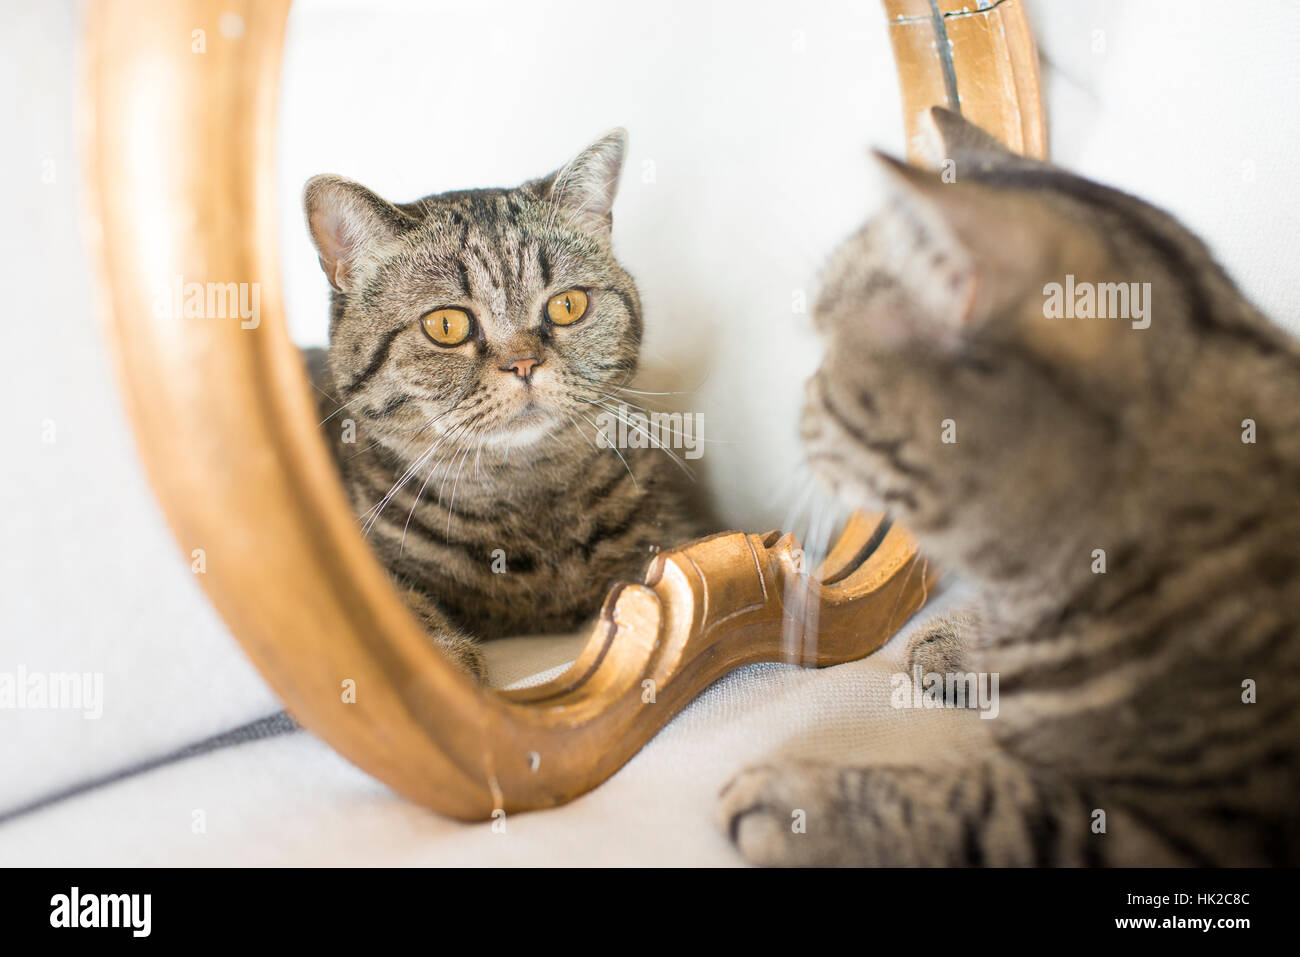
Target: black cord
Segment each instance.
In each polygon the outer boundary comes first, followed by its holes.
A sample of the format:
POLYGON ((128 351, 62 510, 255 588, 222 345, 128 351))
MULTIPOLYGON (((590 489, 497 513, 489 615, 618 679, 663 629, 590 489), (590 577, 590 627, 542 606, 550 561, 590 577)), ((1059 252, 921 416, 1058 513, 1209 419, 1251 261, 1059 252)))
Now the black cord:
POLYGON ((0 825, 24 815, 136 775, 142 774, 160 767, 229 747, 297 731, 301 727, 285 712, 281 711, 155 757, 70 786, 48 795, 40 797, 14 808, 0 812, 0 825))

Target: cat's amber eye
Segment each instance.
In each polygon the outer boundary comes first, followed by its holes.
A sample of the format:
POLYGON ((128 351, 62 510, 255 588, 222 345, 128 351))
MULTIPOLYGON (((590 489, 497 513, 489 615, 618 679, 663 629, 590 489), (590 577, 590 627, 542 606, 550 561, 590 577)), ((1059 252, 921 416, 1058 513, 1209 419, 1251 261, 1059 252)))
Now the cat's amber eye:
POLYGON ((588 305, 588 296, 583 290, 574 288, 566 291, 552 298, 547 302, 546 309, 547 318, 554 324, 563 326, 570 325, 581 319, 586 312, 588 305))
POLYGON ((469 338, 473 330, 473 320, 470 314, 464 310, 456 308, 444 308, 434 310, 422 317, 421 321, 424 332, 432 341, 441 346, 449 347, 462 344, 469 338))

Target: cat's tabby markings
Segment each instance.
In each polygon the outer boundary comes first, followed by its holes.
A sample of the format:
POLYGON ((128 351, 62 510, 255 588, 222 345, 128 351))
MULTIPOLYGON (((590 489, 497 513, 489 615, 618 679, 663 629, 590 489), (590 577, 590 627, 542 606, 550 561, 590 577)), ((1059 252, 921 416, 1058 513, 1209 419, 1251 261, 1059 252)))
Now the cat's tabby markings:
POLYGON ((982 601, 964 620, 941 623, 909 649, 908 670, 999 673, 1002 682, 991 750, 960 761, 909 765, 784 763, 743 771, 721 796, 721 822, 746 856, 762 863, 867 865, 1298 864, 1300 854, 1300 345, 1248 303, 1202 245, 1170 216, 1130 196, 1011 153, 953 113, 934 111, 943 152, 956 163, 957 182, 887 160, 895 201, 840 249, 829 266, 815 315, 830 347, 807 391, 802 433, 812 467, 835 493, 857 505, 887 506, 920 537, 924 549, 977 587, 982 601), (1044 287, 1069 275, 1093 282, 1151 282, 1149 329, 1112 319, 1045 318, 1044 287), (943 420, 955 421, 957 442, 941 441, 943 420), (790 827, 795 808, 806 814, 806 834, 790 827), (1107 554, 1105 574, 1093 573, 1095 548, 1107 554), (1247 418, 1258 424, 1255 443, 1242 442, 1247 418))
POLYGON ((569 630, 596 612, 610 583, 639 575, 654 547, 680 544, 694 533, 684 512, 678 473, 657 449, 598 449, 595 416, 624 402, 621 390, 637 369, 642 331, 640 302, 634 282, 615 259, 610 245, 611 209, 625 150, 625 134, 618 129, 597 141, 556 174, 509 189, 481 189, 435 195, 406 205, 393 205, 356 183, 333 176, 315 177, 305 188, 308 224, 333 291, 328 355, 310 355, 328 433, 352 504, 378 554, 439 645, 468 671, 483 674, 476 638, 569 630), (338 425, 353 420, 355 435, 338 425))

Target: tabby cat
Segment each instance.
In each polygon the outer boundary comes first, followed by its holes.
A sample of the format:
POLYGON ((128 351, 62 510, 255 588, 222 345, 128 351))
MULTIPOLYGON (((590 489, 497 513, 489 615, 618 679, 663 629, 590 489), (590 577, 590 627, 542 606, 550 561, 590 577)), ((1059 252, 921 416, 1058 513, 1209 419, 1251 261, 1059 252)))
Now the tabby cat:
POLYGON ((656 449, 618 449, 597 443, 598 416, 623 408, 625 387, 638 365, 643 320, 636 286, 611 250, 612 207, 625 151, 626 133, 617 129, 594 143, 557 173, 513 188, 450 192, 398 206, 338 176, 316 176, 305 185, 308 226, 333 291, 328 354, 310 356, 327 427, 351 502, 377 552, 433 638, 460 666, 482 678, 482 657, 474 639, 571 629, 596 612, 610 582, 639 574, 655 547, 673 545, 692 537, 676 471, 656 449))
POLYGON ((934 111, 940 151, 957 180, 882 158, 893 185, 893 202, 837 251, 815 311, 830 348, 808 388, 801 432, 813 469, 835 494, 855 504, 885 506, 918 535, 925 550, 974 587, 981 598, 973 610, 923 630, 908 650, 908 672, 999 674, 1000 708, 987 753, 949 763, 831 765, 796 761, 745 770, 722 792, 722 823, 747 858, 762 863, 857 865, 1221 865, 1300 864, 1300 345, 1250 305, 1202 245, 1170 216, 1126 194, 1011 153, 953 113, 934 111), (1071 283, 1150 283, 1148 327, 1127 318, 1050 318, 1046 301, 1071 276, 1071 283), (793 810, 806 813, 806 834, 791 829, 793 810))

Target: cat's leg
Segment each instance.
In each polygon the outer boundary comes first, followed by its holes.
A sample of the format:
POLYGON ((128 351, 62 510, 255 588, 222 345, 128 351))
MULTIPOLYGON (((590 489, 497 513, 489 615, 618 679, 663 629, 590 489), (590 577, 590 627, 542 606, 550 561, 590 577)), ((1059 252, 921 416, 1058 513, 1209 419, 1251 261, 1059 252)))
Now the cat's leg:
POLYGON ((905 653, 906 670, 909 675, 915 674, 918 668, 922 675, 933 673, 944 674, 963 672, 968 669, 970 653, 976 644, 985 613, 983 599, 976 597, 968 599, 924 625, 909 641, 905 653))
POLYGON ((720 823, 742 854, 756 864, 794 866, 971 866, 1076 865, 1094 862, 1103 838, 1090 832, 1090 805, 1067 783, 1031 774, 1025 766, 995 752, 975 761, 929 766, 856 766, 798 762, 753 767, 742 772, 724 789, 720 801, 720 823))
POLYGON ((452 623, 431 597, 418 589, 396 582, 399 592, 423 624, 427 633, 444 654, 455 664, 481 682, 486 680, 486 668, 482 653, 476 641, 452 623))
POLYGON ((959 618, 944 616, 929 624, 910 639, 905 652, 906 673, 912 675, 918 672, 923 675, 932 673, 947 674, 963 671, 968 640, 963 621, 959 618))

